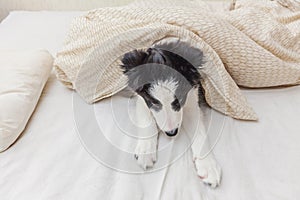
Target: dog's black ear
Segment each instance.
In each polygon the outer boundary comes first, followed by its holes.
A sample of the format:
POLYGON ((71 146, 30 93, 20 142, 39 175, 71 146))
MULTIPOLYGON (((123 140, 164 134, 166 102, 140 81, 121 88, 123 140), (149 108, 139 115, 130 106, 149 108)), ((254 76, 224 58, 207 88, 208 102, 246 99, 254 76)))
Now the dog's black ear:
POLYGON ((126 53, 122 59, 122 62, 124 64, 120 66, 124 69, 124 73, 126 73, 132 69, 140 65, 144 64, 144 62, 146 58, 148 55, 147 53, 141 50, 135 50, 128 53, 126 53))

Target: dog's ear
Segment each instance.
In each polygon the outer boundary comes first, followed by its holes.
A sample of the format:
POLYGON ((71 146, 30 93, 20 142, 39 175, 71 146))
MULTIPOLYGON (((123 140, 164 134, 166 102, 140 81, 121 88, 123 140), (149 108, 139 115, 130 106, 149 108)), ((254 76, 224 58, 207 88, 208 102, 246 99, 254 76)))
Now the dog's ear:
POLYGON ((140 65, 144 64, 144 62, 146 58, 148 55, 147 53, 141 50, 135 50, 125 54, 121 61, 122 61, 123 65, 120 66, 124 69, 124 73, 126 73, 132 69, 140 65))

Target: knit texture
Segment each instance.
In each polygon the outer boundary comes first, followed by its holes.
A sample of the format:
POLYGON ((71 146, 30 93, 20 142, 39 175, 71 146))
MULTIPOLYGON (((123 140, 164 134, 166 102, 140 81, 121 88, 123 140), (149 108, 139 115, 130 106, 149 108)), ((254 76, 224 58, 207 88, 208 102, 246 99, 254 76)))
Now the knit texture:
POLYGON ((160 40, 175 37, 203 51, 205 59, 205 65, 199 71, 203 78, 202 83, 205 90, 205 96, 208 103, 211 107, 234 118, 248 120, 256 120, 257 116, 239 90, 238 85, 253 88, 295 85, 300 83, 300 8, 295 6, 289 7, 291 5, 298 5, 297 1, 290 0, 237 2, 234 10, 223 12, 213 12, 200 0, 187 1, 156 0, 152 1, 138 1, 127 6, 112 8, 102 8, 90 11, 86 14, 75 19, 72 26, 64 47, 57 55, 55 62, 55 68, 58 79, 68 87, 76 90, 86 102, 92 103, 115 94, 127 86, 127 81, 120 67, 120 60, 125 53, 137 49, 148 48, 160 40))

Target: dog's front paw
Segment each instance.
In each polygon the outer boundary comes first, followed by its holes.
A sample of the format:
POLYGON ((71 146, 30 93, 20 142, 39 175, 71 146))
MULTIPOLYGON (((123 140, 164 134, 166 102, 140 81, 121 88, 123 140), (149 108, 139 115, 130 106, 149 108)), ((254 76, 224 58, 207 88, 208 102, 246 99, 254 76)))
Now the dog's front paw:
POLYGON ((195 162, 196 170, 198 175, 203 181, 203 182, 207 184, 213 188, 215 188, 220 185, 221 177, 221 168, 213 157, 209 156, 203 159, 195 158, 195 162))
POLYGON ((153 139, 148 139, 146 140, 139 140, 135 150, 135 158, 137 161, 138 165, 142 167, 145 171, 148 168, 154 167, 153 166, 156 161, 157 151, 157 140, 153 139))

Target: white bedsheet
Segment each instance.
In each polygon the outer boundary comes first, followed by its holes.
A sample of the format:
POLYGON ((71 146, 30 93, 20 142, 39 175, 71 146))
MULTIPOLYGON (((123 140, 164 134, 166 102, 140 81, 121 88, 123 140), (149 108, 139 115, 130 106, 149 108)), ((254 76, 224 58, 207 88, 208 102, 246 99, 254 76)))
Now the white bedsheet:
MULTIPOLYGON (((153 173, 138 175, 127 174, 110 169, 96 161, 85 149, 79 139, 74 122, 72 103, 72 92, 59 83, 52 74, 43 93, 38 106, 21 138, 7 151, 0 155, 0 200, 31 199, 86 199, 90 200, 97 199, 110 200, 131 199, 129 200, 142 199, 150 200, 159 199, 205 199, 228 200, 291 200, 300 199, 300 128, 299 124, 300 104, 300 87, 296 87, 277 89, 242 90, 260 118, 259 122, 247 122, 239 121, 226 117, 221 137, 214 150, 215 155, 223 170, 223 178, 221 186, 214 190, 204 186, 195 173, 189 151, 185 154, 171 166, 153 173)), ((62 45, 70 22, 73 17, 80 14, 79 12, 13 12, 0 24, 0 49, 46 49, 54 54, 62 45)), ((108 99, 98 104, 104 109, 108 99)), ((123 97, 115 96, 115 100, 122 100, 123 97)), ((103 113, 110 110, 109 103, 103 113)))

